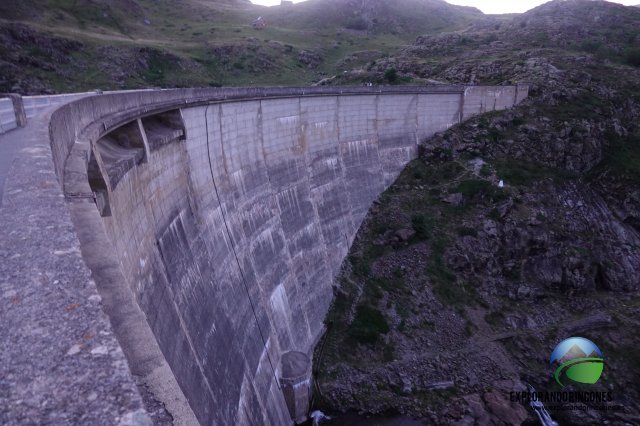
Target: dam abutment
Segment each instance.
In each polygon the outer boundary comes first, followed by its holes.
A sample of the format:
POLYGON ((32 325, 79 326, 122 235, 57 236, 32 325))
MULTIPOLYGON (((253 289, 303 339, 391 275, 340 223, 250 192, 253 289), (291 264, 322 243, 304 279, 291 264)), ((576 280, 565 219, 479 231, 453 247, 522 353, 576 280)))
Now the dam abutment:
POLYGON ((400 87, 385 88, 344 88, 196 89, 156 90, 89 96, 67 104, 52 114, 49 134, 56 173, 62 185, 83 250, 133 374, 147 379, 153 389, 165 388, 155 397, 174 399, 172 410, 185 413, 187 401, 200 424, 286 424, 301 418, 303 399, 308 397, 311 366, 300 362, 303 356, 309 358, 322 332, 324 317, 331 301, 333 280, 372 202, 388 187, 417 152, 418 141, 482 112, 511 107, 526 97, 527 86, 466 87, 462 86, 400 87))

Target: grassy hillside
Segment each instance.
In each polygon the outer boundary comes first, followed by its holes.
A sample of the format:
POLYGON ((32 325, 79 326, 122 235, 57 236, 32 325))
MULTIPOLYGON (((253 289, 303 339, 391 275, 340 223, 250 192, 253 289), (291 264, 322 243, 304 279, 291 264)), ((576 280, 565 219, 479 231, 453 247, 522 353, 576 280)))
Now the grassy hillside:
POLYGON ((11 0, 0 3, 0 76, 0 90, 27 93, 118 88, 226 85, 309 84, 341 72, 360 62, 383 56, 411 42, 420 34, 461 29, 484 16, 476 9, 453 6, 439 0, 400 0, 395 2, 342 0, 313 0, 291 6, 263 7, 244 1, 182 0, 33 0, 19 1, 11 0), (262 30, 255 30, 250 23, 259 16, 263 16, 269 24, 262 30))

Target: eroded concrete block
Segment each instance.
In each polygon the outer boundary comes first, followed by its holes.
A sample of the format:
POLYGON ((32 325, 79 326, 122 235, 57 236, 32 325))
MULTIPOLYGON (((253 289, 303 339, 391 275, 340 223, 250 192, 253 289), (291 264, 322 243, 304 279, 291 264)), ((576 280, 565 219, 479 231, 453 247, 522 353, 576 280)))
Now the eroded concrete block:
POLYGON ((284 354, 281 359, 281 376, 280 381, 287 406, 292 419, 298 424, 306 421, 309 410, 309 404, 311 396, 311 360, 306 354, 295 351, 291 351, 284 354))

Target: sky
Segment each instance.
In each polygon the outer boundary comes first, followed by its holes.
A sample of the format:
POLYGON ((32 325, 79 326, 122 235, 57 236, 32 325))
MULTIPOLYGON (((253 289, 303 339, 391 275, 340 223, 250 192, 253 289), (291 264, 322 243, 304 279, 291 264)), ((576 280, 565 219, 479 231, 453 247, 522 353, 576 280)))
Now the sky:
MULTIPOLYGON (((486 14, 513 13, 521 13, 526 11, 546 2, 546 0, 447 0, 447 2, 452 4, 476 7, 486 14)), ((268 6, 279 5, 281 0, 251 0, 253 4, 258 4, 268 6)), ((614 2, 626 5, 632 5, 639 4, 640 0, 611 0, 614 2)), ((305 0, 294 0, 295 4, 305 0)), ((397 0, 388 0, 392 2, 397 0)))

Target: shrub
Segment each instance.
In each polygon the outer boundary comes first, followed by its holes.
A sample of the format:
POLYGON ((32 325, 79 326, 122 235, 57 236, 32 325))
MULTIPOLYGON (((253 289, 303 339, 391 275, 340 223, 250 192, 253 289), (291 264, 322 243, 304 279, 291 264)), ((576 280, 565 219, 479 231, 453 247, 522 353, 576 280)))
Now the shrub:
POLYGON ((583 50, 590 53, 595 53, 601 48, 601 44, 599 41, 595 40, 587 40, 582 42, 580 46, 581 50, 583 50))
POLYGON ((415 232, 415 237, 420 240, 425 240, 429 238, 430 230, 432 224, 430 223, 424 215, 413 215, 411 219, 412 223, 412 227, 415 232))
POLYGON ((473 236, 473 237, 477 236, 477 231, 475 228, 462 226, 457 229, 458 235, 463 236, 473 236))
POLYGON ((597 170, 606 170, 610 173, 620 177, 623 177, 635 183, 640 183, 640 135, 634 135, 625 140, 620 139, 609 143, 604 152, 604 157, 597 170))
POLYGON ((381 312, 375 308, 368 305, 359 305, 356 309, 356 313, 355 318, 349 330, 349 336, 356 341, 360 343, 375 343, 381 334, 387 334, 390 330, 387 320, 381 312))
POLYGON ((366 20, 360 16, 356 16, 358 17, 353 17, 348 20, 345 24, 345 28, 349 29, 358 30, 367 30, 368 28, 368 24, 366 20))
POLYGON ((499 311, 492 311, 494 312, 487 313, 485 316, 485 321, 490 325, 494 327, 496 327, 503 323, 505 317, 503 313, 499 311))
POLYGON ((500 221, 501 219, 501 215, 498 209, 496 208, 494 208, 489 212, 488 217, 489 218, 495 221, 500 221))
POLYGON ((368 276, 370 273, 370 269, 368 263, 358 256, 350 255, 348 259, 351 263, 353 272, 355 276, 364 277, 368 276))
POLYGON ((547 178, 551 178, 557 181, 562 181, 571 175, 564 170, 548 167, 538 163, 506 158, 496 162, 495 166, 497 174, 500 179, 504 179, 505 183, 513 185, 521 185, 525 186, 537 181, 547 178))
POLYGON ((384 77, 389 83, 393 83, 397 81, 398 77, 396 69, 392 67, 392 68, 387 69, 384 75, 384 77))
POLYGON ((383 361, 387 362, 391 362, 394 361, 395 357, 395 348, 393 344, 389 344, 384 347, 383 352, 383 361))
POLYGON ((469 179, 461 182, 452 190, 449 192, 455 193, 460 192, 466 197, 471 198, 478 195, 487 194, 491 193, 493 188, 491 183, 485 180, 475 179, 469 179))
POLYGON ((627 64, 628 64, 635 67, 640 67, 640 49, 634 49, 627 52, 626 59, 627 64))
POLYGON ((519 126, 523 124, 524 124, 524 119, 520 117, 514 117, 512 121, 512 124, 515 126, 519 126))

